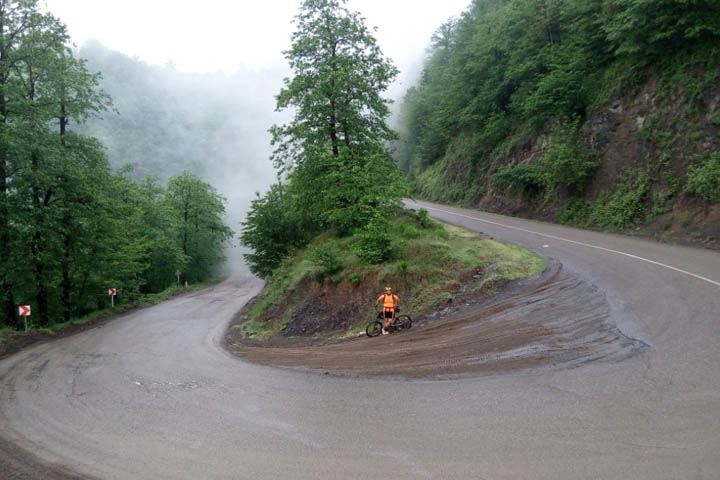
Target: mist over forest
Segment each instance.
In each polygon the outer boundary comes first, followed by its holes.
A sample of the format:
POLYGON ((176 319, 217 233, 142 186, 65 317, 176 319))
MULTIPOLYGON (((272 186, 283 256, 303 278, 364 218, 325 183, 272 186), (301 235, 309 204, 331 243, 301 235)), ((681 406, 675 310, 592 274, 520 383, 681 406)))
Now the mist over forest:
MULTIPOLYGON (((89 41, 79 48, 78 57, 86 59, 89 72, 101 72, 100 87, 113 98, 114 111, 104 112, 101 117, 91 118, 86 124, 72 126, 81 133, 99 139, 106 148, 109 161, 114 170, 131 165, 131 176, 139 180, 151 175, 164 184, 168 178, 187 170, 210 182, 227 200, 227 223, 236 232, 256 191, 264 192, 276 177, 269 158, 271 150, 268 127, 283 120, 283 114, 275 112, 275 97, 282 85, 282 79, 288 74, 287 67, 279 65, 275 68, 257 71, 241 70, 232 75, 221 73, 184 73, 176 71, 171 63, 163 67, 150 65, 121 53, 109 49, 96 41, 89 41)), ((245 268, 236 246, 228 250, 229 262, 231 269, 245 268)))

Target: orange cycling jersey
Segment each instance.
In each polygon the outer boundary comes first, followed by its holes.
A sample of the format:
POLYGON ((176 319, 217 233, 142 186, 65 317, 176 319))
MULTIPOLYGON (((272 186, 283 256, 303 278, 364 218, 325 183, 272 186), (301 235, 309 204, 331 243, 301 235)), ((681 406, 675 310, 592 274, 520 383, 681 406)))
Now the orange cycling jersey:
POLYGON ((382 298, 383 302, 383 308, 386 309, 394 309, 396 300, 397 301, 399 301, 399 297, 397 295, 391 294, 384 294, 379 297, 378 298, 378 303, 382 298))

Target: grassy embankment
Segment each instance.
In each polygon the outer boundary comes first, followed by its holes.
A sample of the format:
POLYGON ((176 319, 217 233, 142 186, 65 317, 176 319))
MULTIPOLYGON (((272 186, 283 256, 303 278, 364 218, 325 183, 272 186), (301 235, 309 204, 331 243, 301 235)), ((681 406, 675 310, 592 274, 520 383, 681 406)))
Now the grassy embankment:
POLYGON ((542 273, 546 264, 543 258, 524 248, 502 243, 455 226, 440 224, 421 215, 404 212, 391 224, 389 232, 393 240, 393 254, 391 260, 375 265, 363 262, 357 254, 361 240, 358 235, 339 238, 327 234, 319 236, 308 246, 287 259, 269 280, 262 294, 241 313, 240 323, 236 326, 246 338, 265 340, 275 337, 340 338, 359 335, 373 316, 373 304, 385 285, 390 285, 400 297, 404 312, 409 313, 415 318, 447 305, 466 282, 473 279, 473 287, 488 295, 496 295, 504 283, 542 273))
POLYGON ((27 332, 16 331, 8 327, 0 327, 0 345, 27 336, 41 334, 51 337, 80 326, 87 325, 106 319, 111 316, 118 315, 133 309, 155 305, 187 292, 199 290, 221 282, 224 278, 217 277, 201 283, 190 285, 186 287, 171 286, 161 292, 145 295, 131 302, 117 304, 115 307, 102 309, 81 317, 75 318, 67 322, 59 322, 46 327, 37 328, 33 326, 31 316, 28 323, 29 327, 27 332))

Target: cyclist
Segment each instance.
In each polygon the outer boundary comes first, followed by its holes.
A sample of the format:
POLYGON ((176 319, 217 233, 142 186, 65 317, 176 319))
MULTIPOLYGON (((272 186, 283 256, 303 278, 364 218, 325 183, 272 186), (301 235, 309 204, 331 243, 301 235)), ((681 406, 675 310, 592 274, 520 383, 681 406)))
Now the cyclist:
POLYGON ((382 335, 387 335, 389 332, 389 328, 395 316, 395 309, 398 304, 399 306, 399 297, 393 294, 391 287, 385 287, 385 293, 378 297, 376 303, 376 307, 382 300, 383 304, 383 308, 384 326, 382 330, 382 335))

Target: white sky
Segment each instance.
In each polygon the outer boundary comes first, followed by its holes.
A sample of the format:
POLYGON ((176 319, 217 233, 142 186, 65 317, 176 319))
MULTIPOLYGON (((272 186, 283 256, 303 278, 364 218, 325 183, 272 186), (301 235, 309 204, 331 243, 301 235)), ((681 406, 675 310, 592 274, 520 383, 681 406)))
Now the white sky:
MULTIPOLYGON (((163 65, 169 61, 175 62, 177 70, 187 72, 216 72, 234 73, 241 65, 253 70, 263 69, 284 61, 281 52, 288 48, 293 27, 290 22, 297 11, 301 0, 73 0, 45 0, 48 9, 66 24, 74 43, 80 47, 87 39, 96 39, 108 47, 153 64, 163 65)), ((360 11, 366 18, 366 25, 379 27, 376 36, 384 53, 391 58, 404 74, 418 65, 433 31, 450 17, 458 15, 467 8, 471 0, 349 0, 349 9, 360 11)))

